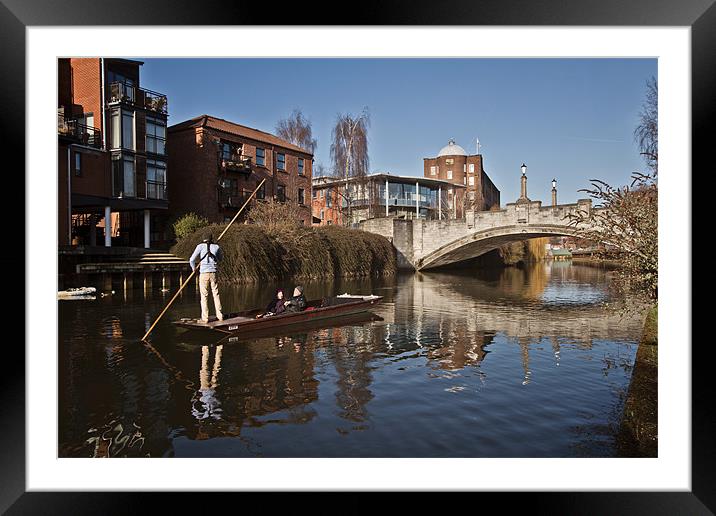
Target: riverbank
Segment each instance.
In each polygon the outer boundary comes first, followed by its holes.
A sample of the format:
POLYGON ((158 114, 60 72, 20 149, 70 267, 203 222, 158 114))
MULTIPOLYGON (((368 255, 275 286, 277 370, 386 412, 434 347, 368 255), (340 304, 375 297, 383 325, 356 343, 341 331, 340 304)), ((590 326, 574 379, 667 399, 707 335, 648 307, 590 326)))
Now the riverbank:
MULTIPOLYGON (((355 229, 332 226, 314 228, 298 227, 289 231, 272 233, 257 224, 232 226, 223 237, 220 243, 224 253, 224 259, 219 274, 221 280, 237 283, 245 283, 293 278, 297 280, 327 279, 337 277, 391 276, 397 272, 395 251, 390 241, 382 236, 355 229)), ((205 231, 210 230, 216 239, 223 230, 223 226, 213 225, 198 230, 178 242, 171 250, 173 254, 188 260, 205 231)))
POLYGON ((573 255, 570 259, 573 263, 581 265, 604 268, 609 269, 616 269, 622 267, 622 263, 618 260, 612 259, 605 259, 597 258, 589 256, 575 256, 573 255))
POLYGON ((624 408, 624 413, 620 431, 619 442, 620 456, 658 457, 658 332, 658 314, 657 305, 648 310, 641 340, 637 351, 633 373, 624 408))

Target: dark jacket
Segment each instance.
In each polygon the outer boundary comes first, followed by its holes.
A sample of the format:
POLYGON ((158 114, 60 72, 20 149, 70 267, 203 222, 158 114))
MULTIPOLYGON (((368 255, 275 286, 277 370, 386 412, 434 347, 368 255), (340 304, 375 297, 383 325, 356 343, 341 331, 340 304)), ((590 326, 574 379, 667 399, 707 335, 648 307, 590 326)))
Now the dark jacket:
POLYGON ((302 293, 297 296, 292 297, 287 300, 287 302, 291 302, 284 308, 289 312, 297 312, 302 311, 306 308, 307 304, 306 298, 303 293, 302 293))
POLYGON ((279 314, 285 311, 284 303, 284 299, 279 299, 277 295, 278 291, 274 298, 266 307, 265 312, 270 312, 275 314, 279 314))

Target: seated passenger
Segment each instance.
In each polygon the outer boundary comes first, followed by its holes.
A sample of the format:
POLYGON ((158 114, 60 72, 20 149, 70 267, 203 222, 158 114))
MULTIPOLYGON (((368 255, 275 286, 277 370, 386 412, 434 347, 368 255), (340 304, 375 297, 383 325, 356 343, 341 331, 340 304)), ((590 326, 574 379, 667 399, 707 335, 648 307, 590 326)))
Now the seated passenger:
POLYGON ((306 298, 303 293, 303 287, 299 285, 295 287, 293 292, 293 296, 284 302, 284 307, 287 312, 298 312, 302 311, 306 308, 307 304, 306 298))
POLYGON ((283 289, 277 289, 274 297, 265 308, 265 313, 256 315, 256 319, 270 315, 276 315, 281 313, 285 311, 283 289))

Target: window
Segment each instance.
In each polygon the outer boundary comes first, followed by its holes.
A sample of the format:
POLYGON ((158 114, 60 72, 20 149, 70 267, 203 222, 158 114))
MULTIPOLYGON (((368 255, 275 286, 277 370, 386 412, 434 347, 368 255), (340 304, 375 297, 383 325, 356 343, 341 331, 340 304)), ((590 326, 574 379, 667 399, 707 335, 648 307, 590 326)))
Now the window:
POLYGON ((469 179, 469 184, 470 186, 474 186, 475 182, 475 178, 474 176, 470 176, 469 179))
POLYGON ((469 167, 469 171, 470 173, 474 173, 474 169, 475 165, 474 164, 470 164, 469 167))
POLYGON ((266 184, 264 183, 259 189, 256 194, 256 198, 259 199, 265 199, 266 184))
POLYGON ((434 176, 435 174, 436 176, 437 167, 435 166, 431 166, 430 169, 430 174, 434 176))
POLYGON ((317 192, 316 190, 312 190, 312 199, 316 199, 317 197, 317 192))
POLYGON ((472 191, 470 192, 469 193, 469 200, 474 201, 475 197, 475 193, 476 192, 472 191))
POLYGON ((303 205, 304 203, 304 189, 302 188, 298 188, 298 203, 299 205, 303 205))
POLYGON ((463 172, 466 172, 466 168, 467 166, 465 163, 463 166, 463 172))
POLYGON ((466 177, 463 177, 463 183, 466 184, 466 177))
POLYGON ((327 222, 327 225, 331 225, 332 223, 331 219, 330 221, 329 219, 327 222))
POLYGON ((146 152, 163 155, 165 154, 166 132, 166 126, 164 121, 153 117, 148 116, 146 120, 146 152))
POLYGON ((122 147, 131 150, 135 150, 134 129, 134 112, 122 110, 122 147))
POLYGON ((261 148, 257 148, 256 151, 256 161, 257 165, 264 166, 265 166, 265 149, 261 148))
POLYGON ((164 161, 152 160, 147 160, 147 186, 146 197, 150 199, 159 199, 166 200, 166 164, 164 161))
POLYGON ((130 155, 124 155, 118 154, 112 158, 113 188, 113 195, 116 197, 135 197, 135 166, 134 157, 130 155))
POLYGON ((324 220, 324 211, 322 208, 320 211, 320 219, 323 220, 324 220))
POLYGON ((452 171, 450 170, 448 171, 447 172, 447 179, 451 179, 453 178, 452 173, 452 171))
POLYGON ((77 176, 81 176, 81 153, 75 151, 74 156, 74 163, 75 175, 77 176))
POLYGON ((121 148, 121 123, 120 114, 119 110, 113 110, 111 114, 111 149, 117 149, 121 148))
POLYGON ((285 154, 281 153, 277 153, 277 169, 285 171, 286 170, 285 165, 285 154))
POLYGON ((322 198, 320 199, 324 198, 324 192, 325 191, 321 190, 319 192, 319 198, 322 198))
POLYGON ((285 202, 286 201, 285 192, 285 187, 286 186, 278 184, 280 185, 277 185, 277 200, 281 202, 285 202))
POLYGON ((447 158, 446 160, 446 164, 449 165, 455 164, 454 163, 454 159, 452 158, 447 158))
POLYGON ((332 206, 331 191, 330 189, 326 191, 326 206, 330 208, 332 206))
POLYGON ((227 161, 235 161, 241 153, 242 145, 230 142, 221 142, 221 159, 227 161))
POLYGON ((302 158, 298 158, 298 174, 300 175, 304 175, 304 159, 302 158))

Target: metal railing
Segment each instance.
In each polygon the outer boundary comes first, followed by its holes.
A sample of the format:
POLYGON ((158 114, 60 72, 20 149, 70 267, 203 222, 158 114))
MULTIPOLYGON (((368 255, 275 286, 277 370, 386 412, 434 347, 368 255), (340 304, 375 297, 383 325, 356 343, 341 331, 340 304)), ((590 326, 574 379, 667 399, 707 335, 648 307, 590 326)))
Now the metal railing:
POLYGON ((167 99, 166 95, 156 92, 138 87, 132 84, 123 82, 114 82, 109 85, 108 94, 108 102, 112 103, 117 102, 123 102, 158 113, 167 114, 167 99))
POLYGON ((224 192, 219 189, 218 198, 218 202, 221 208, 240 208, 246 201, 250 197, 250 193, 244 193, 232 194, 224 192))
POLYGON ((221 165, 224 170, 233 170, 245 172, 251 172, 252 162, 251 156, 240 154, 233 154, 221 153, 221 165))
POLYGON ((58 135, 66 137, 85 145, 101 149, 102 145, 101 131, 95 128, 83 124, 77 119, 69 119, 58 113, 58 135))
POLYGON ((166 182, 162 182, 146 180, 146 198, 148 199, 167 200, 167 189, 166 182))

